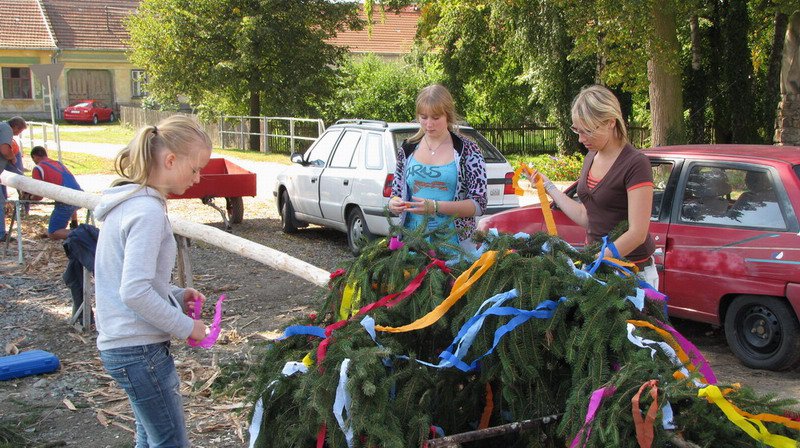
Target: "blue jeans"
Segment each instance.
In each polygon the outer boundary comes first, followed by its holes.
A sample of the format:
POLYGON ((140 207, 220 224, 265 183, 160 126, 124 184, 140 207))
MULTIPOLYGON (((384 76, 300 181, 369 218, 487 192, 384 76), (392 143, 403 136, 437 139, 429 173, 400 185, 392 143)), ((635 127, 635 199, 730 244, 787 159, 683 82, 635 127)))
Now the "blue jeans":
POLYGON ((136 421, 136 448, 173 447, 189 447, 181 396, 179 390, 179 378, 169 348, 170 342, 163 343, 119 348, 100 351, 100 358, 106 370, 110 375, 128 395, 136 421))

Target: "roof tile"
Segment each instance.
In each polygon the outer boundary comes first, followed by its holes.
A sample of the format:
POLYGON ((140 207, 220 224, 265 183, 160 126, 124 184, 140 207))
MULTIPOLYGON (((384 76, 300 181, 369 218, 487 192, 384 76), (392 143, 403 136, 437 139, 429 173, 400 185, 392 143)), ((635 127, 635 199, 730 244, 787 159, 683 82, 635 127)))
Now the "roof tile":
POLYGON ((55 49, 56 45, 49 31, 45 17, 36 0, 0 0, 0 11, 3 11, 3 18, 0 22, 0 48, 9 49, 55 49))
POLYGON ((54 31, 59 48, 64 49, 123 50, 128 48, 126 44, 129 35, 124 25, 124 20, 139 5, 139 0, 94 0, 90 2, 82 0, 42 0, 54 31))
MULTIPOLYGON (((418 8, 412 6, 396 11, 385 11, 382 16, 381 11, 375 10, 373 14, 373 26, 370 34, 366 27, 359 31, 349 30, 341 32, 334 38, 328 41, 339 46, 348 47, 350 52, 359 53, 394 54, 404 54, 409 52, 413 44, 417 29, 417 25, 420 18, 420 12, 418 8)), ((366 21, 366 15, 362 8, 359 12, 360 17, 366 21)))

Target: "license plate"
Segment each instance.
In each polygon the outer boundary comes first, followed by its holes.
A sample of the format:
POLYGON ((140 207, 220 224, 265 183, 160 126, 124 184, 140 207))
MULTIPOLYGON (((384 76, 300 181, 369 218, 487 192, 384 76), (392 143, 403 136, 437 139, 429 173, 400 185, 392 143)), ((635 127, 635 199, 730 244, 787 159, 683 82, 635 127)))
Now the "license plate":
POLYGON ((488 202, 492 204, 502 203, 503 199, 503 195, 504 185, 488 185, 488 202))
POLYGON ((71 114, 80 114, 80 111, 70 111, 71 114))

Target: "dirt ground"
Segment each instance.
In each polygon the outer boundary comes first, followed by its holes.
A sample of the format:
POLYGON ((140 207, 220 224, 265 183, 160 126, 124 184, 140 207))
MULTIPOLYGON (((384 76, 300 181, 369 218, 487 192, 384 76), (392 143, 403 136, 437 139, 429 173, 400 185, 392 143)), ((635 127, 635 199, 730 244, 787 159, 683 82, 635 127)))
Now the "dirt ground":
MULTIPOLYGON (((97 356, 94 334, 79 332, 70 326, 71 302, 69 293, 61 280, 66 258, 60 244, 41 238, 50 208, 39 205, 26 220, 24 240, 26 265, 18 266, 13 244, 7 256, 0 257, 0 347, 9 352, 37 349, 50 351, 60 357, 61 367, 57 372, 0 382, 0 447, 3 435, 10 428, 33 446, 133 447, 133 418, 125 396, 104 372, 97 356)), ((220 342, 210 350, 190 348, 178 340, 173 342, 174 353, 182 381, 190 435, 195 447, 237 447, 247 445, 247 415, 250 409, 246 387, 236 387, 236 379, 253 364, 256 352, 268 338, 276 337, 284 324, 293 317, 313 310, 321 297, 320 290, 304 280, 266 267, 223 250, 200 243, 193 243, 191 250, 195 286, 213 300, 223 291, 227 296, 220 342)), ((279 220, 272 200, 245 199, 245 221, 234 228, 234 233, 284 252, 328 270, 349 257, 343 233, 319 228, 304 229, 298 235, 285 235, 279 229, 279 220)), ((675 326, 697 345, 710 361, 721 382, 741 382, 761 393, 773 393, 782 397, 800 398, 800 370, 780 373, 750 370, 740 365, 727 349, 722 332, 705 325, 676 321, 675 326)), ((170 211, 183 217, 221 227, 219 214, 196 200, 170 201, 170 211)), ((23 440, 7 446, 23 446, 23 440)), ((206 310, 206 318, 210 317, 210 305, 206 310)))

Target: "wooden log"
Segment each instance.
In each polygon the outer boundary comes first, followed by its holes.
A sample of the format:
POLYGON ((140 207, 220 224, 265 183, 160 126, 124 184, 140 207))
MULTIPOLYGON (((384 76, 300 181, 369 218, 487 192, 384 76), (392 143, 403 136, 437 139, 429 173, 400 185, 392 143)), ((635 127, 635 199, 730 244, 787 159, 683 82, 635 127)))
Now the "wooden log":
MULTIPOLYGON (((213 227, 184 220, 176 217, 170 216, 174 232, 179 235, 209 244, 256 261, 270 267, 290 273, 314 284, 323 287, 327 285, 329 278, 329 272, 284 253, 248 240, 213 227)), ((100 201, 101 196, 67 188, 5 171, 0 174, 0 183, 39 196, 50 198, 57 201, 89 209, 94 209, 100 201)))
POLYGON ((443 448, 447 447, 458 446, 458 444, 491 438, 514 433, 528 431, 538 428, 544 425, 556 422, 563 414, 552 415, 488 428, 456 434, 436 439, 427 440, 428 448, 443 448))

